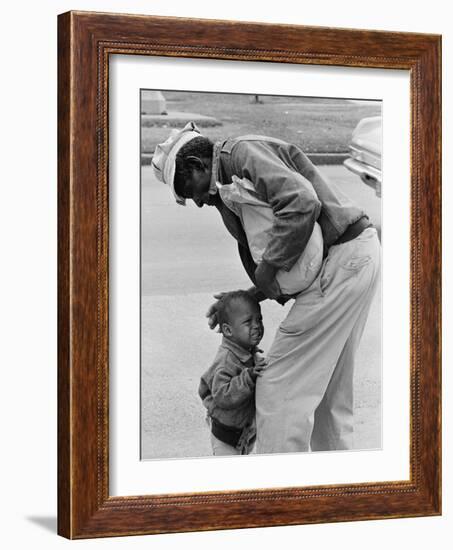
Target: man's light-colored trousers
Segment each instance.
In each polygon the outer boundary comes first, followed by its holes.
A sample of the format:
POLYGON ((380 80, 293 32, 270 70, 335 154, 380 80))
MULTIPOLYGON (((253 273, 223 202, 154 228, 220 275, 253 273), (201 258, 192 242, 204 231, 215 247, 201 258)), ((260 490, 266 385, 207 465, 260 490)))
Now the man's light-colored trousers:
POLYGON ((268 355, 269 365, 257 382, 256 392, 257 426, 256 453, 267 453, 351 449, 353 445, 353 388, 354 360, 380 276, 380 245, 375 228, 368 228, 352 241, 331 247, 318 276, 312 285, 297 297, 286 318, 279 327, 268 355))

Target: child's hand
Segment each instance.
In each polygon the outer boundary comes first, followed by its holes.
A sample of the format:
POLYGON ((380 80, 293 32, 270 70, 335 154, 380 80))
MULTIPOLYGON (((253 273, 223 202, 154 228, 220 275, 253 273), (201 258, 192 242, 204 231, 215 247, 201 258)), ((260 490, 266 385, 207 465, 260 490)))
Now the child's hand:
POLYGON ((258 347, 256 347, 255 346, 253 356, 254 354, 254 361, 255 365, 261 365, 266 366, 268 363, 268 361, 264 356, 260 355, 264 351, 258 347))
POLYGON ((254 373, 258 376, 261 376, 263 371, 267 368, 267 362, 264 363, 255 365, 255 366, 253 369, 254 373))
POLYGON ((268 364, 268 360, 264 357, 257 354, 255 354, 255 364, 253 368, 252 369, 252 375, 255 380, 259 376, 261 376, 263 372, 266 368, 268 364))
POLYGON ((255 358, 255 367, 260 366, 265 367, 268 365, 268 361, 265 357, 256 355, 255 358))

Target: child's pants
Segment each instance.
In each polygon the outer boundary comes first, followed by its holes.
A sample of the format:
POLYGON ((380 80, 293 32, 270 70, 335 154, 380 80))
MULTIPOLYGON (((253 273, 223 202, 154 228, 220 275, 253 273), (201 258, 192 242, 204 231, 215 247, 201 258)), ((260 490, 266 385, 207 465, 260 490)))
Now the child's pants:
POLYGON ((330 248, 319 275, 309 289, 298 295, 286 318, 279 327, 268 356, 269 364, 262 376, 258 378, 256 388, 257 432, 256 453, 267 453, 351 449, 353 444, 353 386, 354 360, 380 276, 380 245, 375 228, 368 228, 353 240, 330 248))
POLYGON ((241 455, 241 451, 237 449, 231 445, 225 443, 217 438, 211 433, 211 443, 213 455, 218 456, 237 455, 241 455))
MULTIPOLYGON (((248 430, 242 433, 241 438, 238 443, 238 448, 234 447, 231 445, 220 440, 210 432, 212 452, 214 456, 240 455, 252 453, 255 446, 256 435, 255 424, 253 424, 248 430)), ((206 417, 206 423, 211 431, 211 420, 209 416, 206 417)))

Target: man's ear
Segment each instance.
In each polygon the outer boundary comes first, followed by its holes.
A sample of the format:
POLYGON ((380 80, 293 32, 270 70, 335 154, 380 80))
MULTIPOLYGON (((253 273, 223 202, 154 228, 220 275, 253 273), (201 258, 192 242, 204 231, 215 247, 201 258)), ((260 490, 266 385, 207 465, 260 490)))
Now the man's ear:
POLYGON ((228 337, 230 337, 232 336, 232 332, 231 328, 227 323, 223 323, 221 327, 221 330, 222 334, 228 337))
POLYGON ((205 167, 202 161, 199 157, 193 156, 189 156, 186 158, 186 162, 190 169, 196 169, 200 171, 204 171, 205 167))

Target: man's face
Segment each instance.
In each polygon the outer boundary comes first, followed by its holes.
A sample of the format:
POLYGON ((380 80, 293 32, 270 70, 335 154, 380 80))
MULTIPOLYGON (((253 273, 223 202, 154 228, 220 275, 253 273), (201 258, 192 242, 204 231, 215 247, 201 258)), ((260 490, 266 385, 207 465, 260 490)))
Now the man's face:
POLYGON ((231 306, 231 311, 228 317, 230 318, 227 324, 229 330, 225 332, 235 342, 246 349, 250 349, 258 345, 262 338, 264 333, 264 329, 262 319, 261 310, 259 305, 254 305, 242 300, 236 300, 231 306))
POLYGON ((213 205, 213 196, 209 194, 211 175, 211 171, 209 167, 203 167, 202 169, 194 168, 190 177, 186 179, 184 187, 183 196, 184 198, 191 199, 200 209, 204 204, 213 205))

